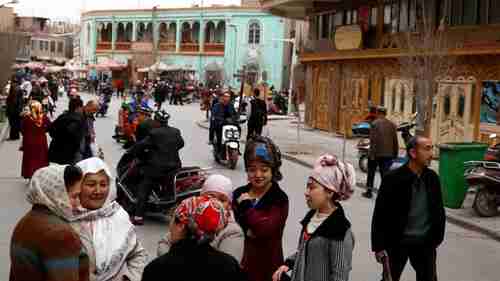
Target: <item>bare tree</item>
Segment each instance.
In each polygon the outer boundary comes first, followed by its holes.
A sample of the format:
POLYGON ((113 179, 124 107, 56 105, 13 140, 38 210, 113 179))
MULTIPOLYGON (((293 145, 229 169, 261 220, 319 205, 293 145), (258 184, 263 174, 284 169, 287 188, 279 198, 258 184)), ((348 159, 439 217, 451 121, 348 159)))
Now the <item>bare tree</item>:
POLYGON ((429 136, 431 132, 431 126, 433 103, 438 91, 438 79, 447 75, 456 63, 456 58, 449 55, 450 49, 454 47, 446 30, 446 23, 444 18, 437 23, 433 16, 434 6, 431 7, 430 1, 417 1, 418 5, 417 10, 417 17, 416 24, 414 29, 404 33, 399 38, 399 47, 405 50, 399 60, 401 69, 401 74, 403 77, 414 81, 414 94, 416 98, 418 115, 417 122, 417 134, 429 136))

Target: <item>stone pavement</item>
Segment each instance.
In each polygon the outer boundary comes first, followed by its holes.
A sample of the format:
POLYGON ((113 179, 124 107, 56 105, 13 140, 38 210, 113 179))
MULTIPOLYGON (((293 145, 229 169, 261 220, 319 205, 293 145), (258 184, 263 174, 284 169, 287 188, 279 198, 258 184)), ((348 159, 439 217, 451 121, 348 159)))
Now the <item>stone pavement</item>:
MULTIPOLYGON (((340 158, 344 157, 345 161, 353 164, 356 169, 357 181, 357 186, 364 189, 366 181, 366 174, 361 171, 357 165, 358 161, 356 146, 358 139, 349 139, 345 140, 337 135, 305 127, 302 123, 300 134, 300 144, 297 140, 297 120, 294 118, 272 117, 268 125, 263 129, 263 135, 271 137, 280 148, 284 158, 291 161, 307 167, 312 167, 315 160, 321 155, 328 152, 338 156, 340 158)), ((452 209, 446 208, 447 217, 449 222, 481 233, 487 235, 500 242, 500 217, 488 218, 483 218, 474 213, 472 206, 474 194, 469 192, 461 209, 452 209)), ((208 129, 208 122, 204 120, 196 122, 200 127, 208 129)), ((246 140, 246 126, 243 125, 242 140, 246 140)), ((431 167, 438 172, 438 162, 434 161, 431 167)), ((380 180, 378 172, 375 181, 375 186, 379 186, 380 180)))

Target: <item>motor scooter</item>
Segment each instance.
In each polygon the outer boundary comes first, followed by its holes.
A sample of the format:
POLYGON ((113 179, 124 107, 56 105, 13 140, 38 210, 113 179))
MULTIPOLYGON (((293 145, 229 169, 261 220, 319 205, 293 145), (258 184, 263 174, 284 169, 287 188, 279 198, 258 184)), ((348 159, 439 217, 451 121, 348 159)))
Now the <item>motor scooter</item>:
POLYGON ((220 148, 217 147, 217 135, 215 138, 213 144, 213 152, 214 158, 217 163, 222 164, 233 170, 236 168, 239 158, 241 154, 240 149, 240 140, 241 134, 239 126, 234 122, 230 122, 226 121, 222 127, 222 139, 220 148))
MULTIPOLYGON (((500 162, 499 145, 497 144, 491 146, 485 154, 484 161, 469 161, 464 163, 465 169, 464 176, 468 186, 476 189, 476 193, 473 204, 473 208, 478 215, 482 217, 492 217, 499 214, 500 200, 500 162)), ((490 138, 496 138, 496 135, 491 135, 490 138)))
MULTIPOLYGON (((167 215, 171 208, 174 207, 183 200, 189 197, 200 195, 202 184, 206 180, 210 168, 190 167, 182 167, 182 168, 166 173, 162 178, 159 185, 154 188, 146 204, 146 213, 159 213, 167 215)), ((133 217, 138 202, 137 191, 137 187, 140 183, 143 177, 140 171, 140 165, 143 160, 135 156, 127 150, 120 160, 117 166, 117 176, 116 180, 117 190, 117 202, 133 217)))

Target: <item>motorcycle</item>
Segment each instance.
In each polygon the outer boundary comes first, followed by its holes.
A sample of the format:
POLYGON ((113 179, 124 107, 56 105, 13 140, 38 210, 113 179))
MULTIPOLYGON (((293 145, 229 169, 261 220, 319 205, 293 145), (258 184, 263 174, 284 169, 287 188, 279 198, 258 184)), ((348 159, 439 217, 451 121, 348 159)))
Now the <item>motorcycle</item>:
MULTIPOLYGON (((370 146, 370 140, 364 130, 362 130, 357 133, 366 136, 360 140, 356 146, 358 150, 358 165, 362 172, 367 173, 368 171, 368 165, 370 146)), ((406 145, 413 136, 411 131, 417 124, 413 122, 403 122, 398 126, 397 130, 401 135, 406 145)), ((394 162, 392 166, 391 165, 391 170, 399 167, 403 165, 407 162, 407 157, 398 157, 394 162)), ((357 127, 358 130, 365 126, 357 127)), ((368 129, 368 136, 369 134, 369 127, 368 129)), ((354 134, 354 128, 353 131, 354 134)))
MULTIPOLYGON (((182 168, 172 171, 164 175, 159 185, 154 188, 146 204, 146 211, 149 213, 157 213, 168 214, 169 210, 185 199, 192 196, 196 196, 200 194, 202 185, 207 178, 209 169, 197 167, 182 167, 182 168)), ((134 215, 136 206, 138 202, 137 193, 137 187, 140 183, 142 178, 140 171, 140 167, 141 159, 136 157, 127 151, 120 160, 117 166, 117 176, 116 180, 117 192, 117 201, 130 215, 134 215)))
MULTIPOLYGON (((464 163, 465 169, 464 177, 469 187, 476 187, 476 193, 472 207, 479 216, 484 217, 492 217, 499 214, 500 200, 500 156, 499 152, 500 144, 492 145, 485 154, 484 161, 469 161, 464 163)), ((492 135, 491 138, 496 138, 496 135, 492 135)))
POLYGON ((113 90, 110 85, 104 85, 101 87, 101 91, 99 97, 99 108, 96 114, 96 117, 100 116, 103 117, 107 114, 113 93, 113 90))
POLYGON ((239 158, 240 154, 240 136, 241 138, 240 128, 233 122, 226 122, 222 128, 222 147, 217 148, 217 141, 215 136, 213 144, 213 152, 214 158, 217 163, 225 165, 231 169, 235 169, 237 165, 239 158))

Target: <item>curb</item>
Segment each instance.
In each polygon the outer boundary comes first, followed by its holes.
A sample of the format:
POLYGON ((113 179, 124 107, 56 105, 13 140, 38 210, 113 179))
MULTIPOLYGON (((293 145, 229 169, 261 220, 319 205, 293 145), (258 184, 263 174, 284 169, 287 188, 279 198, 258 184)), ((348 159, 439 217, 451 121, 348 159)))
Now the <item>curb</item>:
MULTIPOLYGON (((500 242, 500 233, 496 231, 483 227, 476 223, 465 220, 456 215, 450 214, 446 212, 447 223, 448 222, 466 229, 480 233, 485 235, 496 241, 500 242)), ((294 156, 290 155, 286 153, 282 153, 282 157, 287 160, 302 166, 309 168, 314 168, 311 164, 294 156)), ((208 126, 203 124, 203 121, 197 121, 196 123, 199 127, 204 129, 208 129, 208 126)), ((363 184, 358 182, 356 185, 359 188, 365 188, 363 184)), ((246 141, 242 139, 241 143, 246 143, 246 141)), ((377 193, 378 189, 375 189, 374 192, 377 193)))

